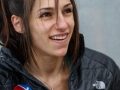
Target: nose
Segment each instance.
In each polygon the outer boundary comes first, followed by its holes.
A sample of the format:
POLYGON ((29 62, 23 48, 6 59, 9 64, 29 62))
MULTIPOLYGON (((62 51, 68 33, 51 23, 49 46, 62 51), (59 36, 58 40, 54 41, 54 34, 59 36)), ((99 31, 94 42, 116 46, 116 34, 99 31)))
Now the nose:
POLYGON ((59 15, 58 16, 55 26, 56 29, 59 30, 63 31, 67 29, 68 25, 65 17, 61 14, 59 15))

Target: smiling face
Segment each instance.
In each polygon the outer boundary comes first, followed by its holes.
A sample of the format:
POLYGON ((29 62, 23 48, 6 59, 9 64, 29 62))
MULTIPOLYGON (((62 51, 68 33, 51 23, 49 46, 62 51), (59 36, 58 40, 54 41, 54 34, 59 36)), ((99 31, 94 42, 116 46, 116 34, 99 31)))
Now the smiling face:
POLYGON ((55 5, 55 0, 35 0, 34 5, 31 12, 29 24, 30 26, 30 31, 32 36, 32 40, 33 46, 37 52, 38 53, 42 54, 40 55, 55 56, 65 56, 68 48, 71 37, 73 32, 74 26, 73 8, 73 7, 70 1, 71 0, 59 0, 58 3, 58 13, 57 13, 55 5))

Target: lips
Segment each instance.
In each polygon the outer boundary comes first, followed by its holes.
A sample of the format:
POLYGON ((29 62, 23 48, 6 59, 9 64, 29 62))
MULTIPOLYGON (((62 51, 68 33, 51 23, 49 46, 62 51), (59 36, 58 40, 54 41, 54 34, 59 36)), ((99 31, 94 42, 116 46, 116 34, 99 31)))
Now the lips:
POLYGON ((64 40, 67 36, 67 34, 63 34, 65 35, 59 35, 51 36, 50 39, 55 40, 64 40))

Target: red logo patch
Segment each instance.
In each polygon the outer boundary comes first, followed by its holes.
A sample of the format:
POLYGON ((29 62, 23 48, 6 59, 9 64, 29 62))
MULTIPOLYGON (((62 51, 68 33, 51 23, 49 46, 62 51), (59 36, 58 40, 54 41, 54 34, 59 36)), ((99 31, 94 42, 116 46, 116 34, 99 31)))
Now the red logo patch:
POLYGON ((18 84, 20 85, 15 86, 14 90, 32 90, 31 87, 27 86, 29 85, 22 84, 18 84))

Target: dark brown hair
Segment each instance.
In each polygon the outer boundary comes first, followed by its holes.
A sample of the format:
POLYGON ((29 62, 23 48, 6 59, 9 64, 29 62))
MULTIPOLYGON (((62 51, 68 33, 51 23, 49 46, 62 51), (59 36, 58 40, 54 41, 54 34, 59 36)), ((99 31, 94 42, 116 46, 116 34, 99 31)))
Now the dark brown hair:
POLYGON ((70 42, 69 46, 68 51, 70 54, 72 62, 71 65, 74 63, 78 55, 79 52, 80 40, 79 36, 80 37, 79 31, 79 27, 78 14, 75 2, 74 0, 70 0, 73 6, 73 12, 75 25, 74 29, 70 42))
POLYGON ((25 60, 29 60, 31 55, 33 58, 33 55, 31 47, 32 43, 31 42, 31 36, 30 34, 28 22, 29 22, 29 17, 33 4, 34 0, 0 0, 0 17, 1 21, 0 26, 0 39, 2 42, 4 46, 5 47, 9 48, 15 55, 22 64, 23 62, 24 64, 25 60), (11 22, 11 16, 14 15, 19 16, 22 20, 23 30, 24 28, 25 32, 24 34, 21 34, 15 31, 11 22))
MULTIPOLYGON (((32 58, 34 61, 35 62, 34 56, 32 51, 32 47, 31 36, 29 25, 29 16, 30 14, 35 0, 0 0, 0 39, 5 47, 9 48, 15 55, 22 64, 23 62, 24 64, 25 60, 29 60, 32 56, 32 58), (11 22, 11 17, 12 15, 16 15, 20 17, 22 20, 23 29, 25 30, 25 33, 23 34, 18 33, 15 31, 11 22)), ((78 53, 79 47, 79 31, 78 16, 76 7, 75 2, 74 0, 70 0, 73 6, 73 10, 74 16, 75 25, 71 40, 69 46, 68 51, 71 57, 72 63, 74 63, 76 59, 78 53)), ((59 0, 55 0, 55 7, 58 8, 58 6, 59 0)))

